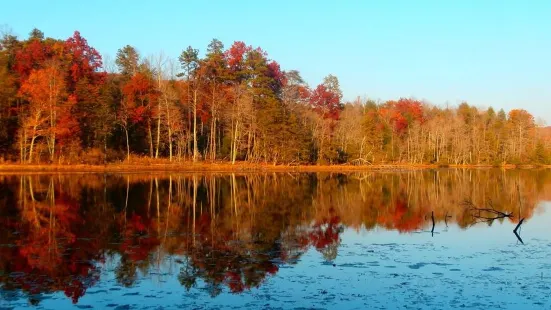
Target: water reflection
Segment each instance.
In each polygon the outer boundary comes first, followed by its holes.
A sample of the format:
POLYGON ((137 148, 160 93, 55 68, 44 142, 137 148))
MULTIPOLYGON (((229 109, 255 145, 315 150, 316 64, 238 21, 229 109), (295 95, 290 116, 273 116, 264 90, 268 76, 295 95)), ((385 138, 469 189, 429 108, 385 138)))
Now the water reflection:
POLYGON ((297 264, 308 249, 314 249, 322 254, 327 264, 331 264, 339 254, 339 247, 344 229, 371 230, 376 228, 407 233, 431 233, 436 238, 445 238, 445 228, 435 231, 435 224, 456 225, 465 229, 483 220, 479 225, 492 225, 496 222, 510 221, 516 224, 523 217, 527 226, 540 200, 551 200, 551 173, 547 171, 459 170, 433 170, 401 173, 305 174, 200 174, 145 175, 137 174, 115 175, 92 174, 82 175, 17 175, 0 177, 0 225, 5 228, 0 231, 0 290, 5 300, 27 298, 31 304, 39 304, 42 296, 62 291, 75 304, 108 273, 122 287, 132 287, 141 279, 164 275, 175 276, 182 287, 189 291, 199 286, 214 297, 225 291, 240 293, 261 285, 282 267, 297 264), (510 215, 490 219, 488 214, 510 215))

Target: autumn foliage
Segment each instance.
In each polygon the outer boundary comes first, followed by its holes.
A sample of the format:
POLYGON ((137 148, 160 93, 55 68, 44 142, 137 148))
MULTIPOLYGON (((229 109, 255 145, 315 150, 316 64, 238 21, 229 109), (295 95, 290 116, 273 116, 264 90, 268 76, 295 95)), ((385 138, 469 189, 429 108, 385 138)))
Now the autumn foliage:
POLYGON ((4 160, 13 162, 70 164, 75 163, 103 164, 111 162, 130 161, 134 157, 165 158, 170 162, 195 161, 219 161, 279 164, 367 164, 396 163, 456 165, 484 164, 489 165, 534 163, 541 164, 551 163, 551 147, 549 136, 526 110, 515 109, 509 112, 481 109, 462 102, 456 107, 440 107, 412 98, 375 102, 368 99, 345 102, 337 77, 329 74, 316 87, 310 87, 296 70, 286 70, 263 49, 236 40, 226 49, 221 41, 213 39, 204 52, 188 46, 176 60, 161 53, 146 59, 130 44, 118 50, 115 62, 104 64, 101 54, 77 31, 65 41, 47 37, 35 28, 27 39, 21 40, 12 35, 5 35, 0 42, 0 149, 4 160))

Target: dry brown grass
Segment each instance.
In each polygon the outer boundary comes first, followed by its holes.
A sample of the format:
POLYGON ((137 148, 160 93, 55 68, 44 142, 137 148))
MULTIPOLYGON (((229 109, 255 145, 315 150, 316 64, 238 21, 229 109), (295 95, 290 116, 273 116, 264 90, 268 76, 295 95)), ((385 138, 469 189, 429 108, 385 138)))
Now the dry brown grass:
MULTIPOLYGON (((178 172, 324 172, 359 171, 382 170, 410 170, 438 168, 438 165, 398 164, 362 165, 358 166, 354 165, 279 165, 250 163, 240 162, 233 165, 229 162, 199 162, 195 163, 186 161, 176 162, 170 162, 165 159, 154 159, 134 158, 129 162, 111 163, 104 165, 96 165, 74 164, 69 165, 51 164, 28 164, 6 163, 0 164, 0 172, 4 173, 11 172, 15 173, 24 172, 153 172, 157 171, 178 172)), ((490 168, 493 166, 487 165, 449 165, 450 168, 490 168)), ((500 166, 507 169, 516 168, 536 168, 536 166, 525 165, 521 166, 510 165, 500 166)), ((548 168, 551 166, 544 166, 548 168)))

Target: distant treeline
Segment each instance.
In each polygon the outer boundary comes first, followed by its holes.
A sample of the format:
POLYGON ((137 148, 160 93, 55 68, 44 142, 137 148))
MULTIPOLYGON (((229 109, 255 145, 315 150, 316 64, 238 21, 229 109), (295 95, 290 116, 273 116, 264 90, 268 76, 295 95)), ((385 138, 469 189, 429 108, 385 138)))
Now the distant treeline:
POLYGON ((197 49, 188 46, 176 61, 162 54, 146 58, 142 57, 134 47, 127 45, 119 49, 113 62, 103 60, 99 53, 77 32, 66 40, 47 38, 35 28, 24 41, 6 32, 0 42, 0 153, 5 161, 28 163, 82 163, 97 164, 130 160, 134 157, 147 157, 175 161, 243 161, 259 163, 330 164, 416 163, 461 164, 550 163, 551 147, 549 131, 536 125, 533 116, 521 109, 495 111, 491 108, 481 110, 464 102, 456 108, 440 108, 414 99, 404 98, 379 103, 371 100, 343 102, 338 78, 330 74, 316 87, 309 87, 296 70, 282 71, 276 61, 269 59, 266 52, 236 41, 227 50, 219 40, 213 39, 202 58, 197 49))

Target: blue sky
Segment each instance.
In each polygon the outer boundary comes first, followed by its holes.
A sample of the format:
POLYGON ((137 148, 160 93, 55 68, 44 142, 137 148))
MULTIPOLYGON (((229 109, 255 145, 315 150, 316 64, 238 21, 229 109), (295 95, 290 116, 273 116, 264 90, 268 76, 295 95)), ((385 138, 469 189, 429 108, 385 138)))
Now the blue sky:
POLYGON ((7 25, 23 39, 35 26, 53 38, 67 38, 77 29, 100 53, 114 56, 118 48, 128 44, 133 45, 145 56, 161 52, 176 58, 188 44, 203 51, 212 38, 219 38, 227 47, 237 40, 261 47, 285 69, 298 69, 310 85, 315 86, 330 72, 339 78, 345 99, 353 99, 357 96, 383 100, 408 97, 426 100, 436 105, 458 105, 462 100, 481 107, 491 106, 504 109, 523 108, 551 123, 551 1, 464 0, 460 1, 321 1, 137 1, 51 1, 11 1, 1 4, 0 25, 7 25))

